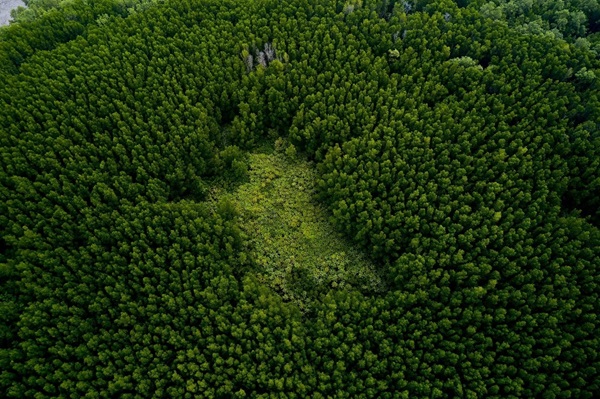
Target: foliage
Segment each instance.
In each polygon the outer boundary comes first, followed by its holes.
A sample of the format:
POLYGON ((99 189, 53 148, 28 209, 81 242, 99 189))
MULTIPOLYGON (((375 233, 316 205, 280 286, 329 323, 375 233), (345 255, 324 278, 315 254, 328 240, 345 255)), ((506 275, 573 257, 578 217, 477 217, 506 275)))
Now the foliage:
MULTIPOLYGON (((76 0, 66 2, 59 8, 52 6, 53 2, 48 3, 48 8, 38 16, 37 11, 30 17, 23 17, 21 22, 0 28, 0 78, 9 79, 10 75, 17 73, 20 67, 27 59, 38 51, 51 50, 63 43, 69 42, 80 36, 85 36, 88 30, 94 28, 97 20, 102 16, 105 20, 108 16, 119 17, 126 15, 126 10, 123 5, 115 0, 96 0, 88 4, 85 0, 76 0)), ((30 10, 21 8, 23 13, 17 13, 16 18, 21 14, 25 14, 30 10)), ((38 10, 35 6, 32 10, 38 10)))
POLYGON ((250 155, 250 171, 249 182, 240 186, 233 193, 221 193, 217 189, 212 194, 217 204, 226 204, 240 213, 239 225, 248 237, 248 250, 257 266, 257 279, 279 292, 284 300, 291 300, 306 311, 315 299, 332 289, 358 289, 364 292, 379 292, 386 288, 375 266, 350 244, 329 224, 326 210, 316 202, 315 176, 311 165, 297 157, 293 145, 283 145, 282 152, 260 153, 250 155))
POLYGON ((4 28, 0 42, 0 197, 0 310, 0 395, 8 397, 343 397, 370 398, 501 397, 592 398, 600 396, 599 314, 600 220, 599 63, 591 43, 559 40, 555 35, 531 34, 516 26, 482 16, 481 4, 442 0, 405 2, 297 0, 275 1, 177 0, 130 12, 108 1, 74 1, 70 12, 57 7, 36 19, 4 28), (275 141, 276 153, 259 153, 258 146, 275 141))
POLYGON ((537 34, 550 31, 559 38, 565 38, 572 41, 578 38, 584 38, 589 33, 597 32, 600 27, 600 3, 596 0, 491 0, 487 1, 476 0, 467 2, 479 8, 483 16, 497 20, 507 21, 510 25, 522 28, 526 31, 537 34))
MULTIPOLYGON (((82 0, 24 0, 26 7, 19 7, 11 11, 12 23, 24 23, 31 22, 37 19, 43 18, 46 14, 51 13, 58 9, 62 13, 68 14, 74 11, 82 0)), ((144 9, 154 4, 164 1, 165 0, 110 0, 113 4, 121 9, 126 9, 128 13, 133 13, 144 9)), ((90 4, 94 5, 95 1, 90 4)), ((107 16, 110 14, 102 14, 107 16)))

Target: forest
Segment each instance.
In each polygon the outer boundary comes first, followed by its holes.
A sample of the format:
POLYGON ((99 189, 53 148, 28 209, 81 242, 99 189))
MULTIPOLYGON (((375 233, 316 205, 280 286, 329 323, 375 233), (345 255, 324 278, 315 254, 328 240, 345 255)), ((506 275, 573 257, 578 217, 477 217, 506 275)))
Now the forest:
POLYGON ((48 398, 599 398, 600 394, 600 6, 599 0, 31 0, 0 33, 0 398, 48 398))

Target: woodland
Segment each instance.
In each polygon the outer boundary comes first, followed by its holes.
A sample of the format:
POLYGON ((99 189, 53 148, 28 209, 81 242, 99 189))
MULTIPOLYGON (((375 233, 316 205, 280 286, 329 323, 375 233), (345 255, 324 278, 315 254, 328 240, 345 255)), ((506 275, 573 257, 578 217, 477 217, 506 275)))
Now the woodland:
POLYGON ((596 0, 29 0, 0 31, 0 397, 15 398, 600 398, 600 3, 596 0))

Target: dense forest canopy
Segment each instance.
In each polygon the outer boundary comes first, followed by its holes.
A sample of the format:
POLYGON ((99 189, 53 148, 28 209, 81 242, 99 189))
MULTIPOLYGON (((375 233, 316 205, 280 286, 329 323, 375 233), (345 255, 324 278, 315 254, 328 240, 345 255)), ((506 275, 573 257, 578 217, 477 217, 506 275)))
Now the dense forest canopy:
POLYGON ((401 398, 595 398, 600 396, 600 210, 599 60, 593 43, 598 21, 597 1, 570 1, 216 0, 172 0, 126 4, 120 0, 71 0, 0 29, 0 345, 0 396, 20 398, 272 397, 401 398), (327 250, 337 259, 335 273, 325 273, 327 250), (371 276, 378 289, 354 282, 358 276, 371 276), (280 209, 281 225, 276 224, 268 208, 280 209))

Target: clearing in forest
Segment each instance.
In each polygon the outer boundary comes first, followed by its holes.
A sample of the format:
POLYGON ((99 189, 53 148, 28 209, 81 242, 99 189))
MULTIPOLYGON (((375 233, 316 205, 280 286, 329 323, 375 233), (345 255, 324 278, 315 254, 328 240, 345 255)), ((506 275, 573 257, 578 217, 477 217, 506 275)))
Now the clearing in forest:
POLYGON ((260 281, 271 287, 282 295, 284 299, 295 302, 303 309, 313 300, 333 289, 357 289, 362 292, 381 292, 386 288, 379 270, 362 252, 335 230, 329 221, 327 210, 316 199, 316 178, 314 166, 287 151, 287 155, 277 151, 249 154, 249 181, 228 192, 213 192, 213 198, 227 201, 236 208, 240 218, 240 225, 246 234, 251 245, 251 251, 257 265, 257 275, 260 281))

